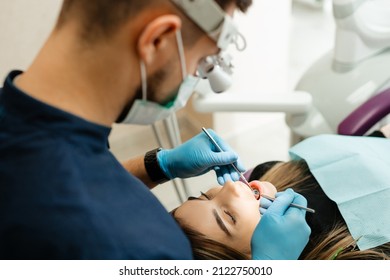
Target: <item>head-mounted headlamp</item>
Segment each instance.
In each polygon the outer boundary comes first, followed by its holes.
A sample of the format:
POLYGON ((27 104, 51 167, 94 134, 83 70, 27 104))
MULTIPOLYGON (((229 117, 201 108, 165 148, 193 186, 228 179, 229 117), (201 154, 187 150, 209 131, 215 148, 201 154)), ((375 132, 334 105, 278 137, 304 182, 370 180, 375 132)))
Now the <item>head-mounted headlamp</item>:
MULTIPOLYGON (((225 52, 230 44, 234 44, 239 51, 246 49, 246 42, 244 37, 238 30, 231 17, 213 0, 170 0, 179 8, 196 24, 211 38, 215 41, 218 47, 225 52)), ((217 55, 208 57, 203 60, 198 67, 198 73, 203 78, 207 78, 213 91, 217 93, 221 93, 229 88, 231 84, 231 77, 232 71, 231 56, 226 54, 221 53, 217 55)))

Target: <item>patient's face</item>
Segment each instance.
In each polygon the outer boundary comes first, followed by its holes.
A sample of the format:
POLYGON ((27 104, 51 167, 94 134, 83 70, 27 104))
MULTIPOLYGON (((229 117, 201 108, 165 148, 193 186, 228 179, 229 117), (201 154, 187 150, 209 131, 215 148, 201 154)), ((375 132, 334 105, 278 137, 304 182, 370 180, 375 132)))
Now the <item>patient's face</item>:
MULTIPOLYGON (((250 256, 250 246, 251 238, 255 229, 261 218, 259 210, 260 205, 258 200, 250 189, 244 184, 240 182, 227 182, 223 187, 219 186, 211 189, 197 198, 191 198, 180 206, 175 213, 175 217, 186 223, 187 225, 200 232, 212 239, 228 245, 233 248, 250 256)), ((275 196, 276 190, 272 184, 266 182, 252 181, 251 185, 259 186, 261 193, 273 197, 275 196)))

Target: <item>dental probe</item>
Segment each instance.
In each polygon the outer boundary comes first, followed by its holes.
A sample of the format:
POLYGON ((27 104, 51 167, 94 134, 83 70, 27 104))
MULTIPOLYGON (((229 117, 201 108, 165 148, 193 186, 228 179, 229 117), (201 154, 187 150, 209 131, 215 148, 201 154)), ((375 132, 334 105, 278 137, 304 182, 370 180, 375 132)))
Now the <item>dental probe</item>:
MULTIPOLYGON (((291 202, 290 206, 305 210, 306 211, 311 213, 315 213, 315 210, 314 209, 305 207, 298 204, 292 203, 291 202)), ((273 201, 276 199, 271 197, 270 197, 266 195, 262 194, 261 196, 271 201, 273 201)))
MULTIPOLYGON (((243 181, 250 189, 253 193, 254 191, 258 192, 257 190, 253 190, 244 175, 240 172, 236 166, 232 163, 231 165, 235 171, 239 174, 240 177, 243 181)), ((202 128, 203 132, 206 134, 209 139, 220 152, 224 152, 223 151, 222 149, 215 140, 203 126, 202 128)), ((291 202, 290 206, 305 210, 306 211, 311 213, 315 213, 315 211, 314 209, 305 207, 298 204, 292 203, 291 202)), ((273 201, 276 199, 263 194, 261 196, 271 201, 273 201)))

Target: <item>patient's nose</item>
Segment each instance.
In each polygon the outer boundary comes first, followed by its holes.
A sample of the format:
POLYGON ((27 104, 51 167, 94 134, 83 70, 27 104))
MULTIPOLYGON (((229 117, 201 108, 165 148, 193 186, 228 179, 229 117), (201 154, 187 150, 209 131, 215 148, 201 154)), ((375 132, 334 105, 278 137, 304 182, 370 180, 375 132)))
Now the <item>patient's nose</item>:
POLYGON ((227 181, 222 189, 222 191, 228 195, 233 196, 240 196, 240 191, 241 187, 242 186, 236 185, 240 183, 229 181, 227 181))

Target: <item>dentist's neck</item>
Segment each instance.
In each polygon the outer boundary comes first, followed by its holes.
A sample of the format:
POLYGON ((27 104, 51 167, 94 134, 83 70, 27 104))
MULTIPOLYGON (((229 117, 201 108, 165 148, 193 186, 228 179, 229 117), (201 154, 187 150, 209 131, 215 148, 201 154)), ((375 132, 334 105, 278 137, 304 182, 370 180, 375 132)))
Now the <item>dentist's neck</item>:
POLYGON ((15 85, 26 93, 39 100, 92 122, 107 126, 111 126, 116 120, 126 104, 132 99, 131 93, 134 93, 139 83, 139 69, 131 65, 137 65, 138 61, 125 49, 118 38, 114 38, 109 44, 101 43, 89 46, 85 45, 81 46, 74 36, 76 32, 71 29, 76 27, 70 26, 53 32, 27 71, 15 80, 15 85))

